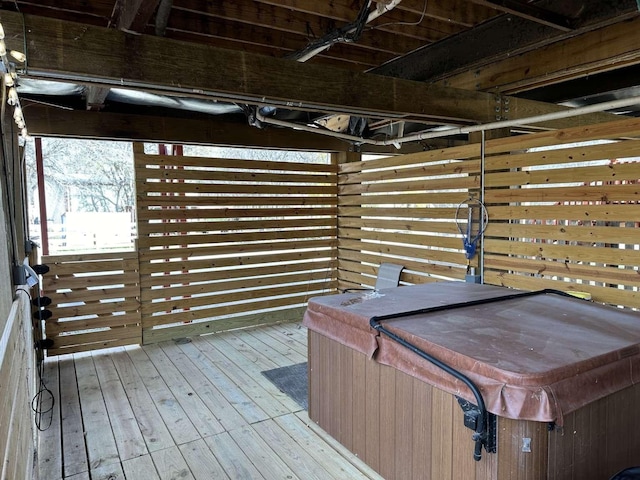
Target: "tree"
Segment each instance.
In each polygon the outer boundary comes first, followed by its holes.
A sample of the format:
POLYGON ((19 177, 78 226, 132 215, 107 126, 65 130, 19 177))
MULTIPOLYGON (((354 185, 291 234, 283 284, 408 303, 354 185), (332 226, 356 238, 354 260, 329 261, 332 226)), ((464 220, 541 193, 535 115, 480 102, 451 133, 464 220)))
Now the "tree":
MULTIPOLYGON (((132 143, 126 142, 45 138, 42 141, 44 170, 47 198, 47 206, 52 215, 55 211, 59 214, 68 211, 91 212, 120 212, 129 210, 134 207, 135 196, 132 143)), ((28 141, 26 154, 29 192, 37 192, 35 168, 35 149, 33 141, 28 141)))

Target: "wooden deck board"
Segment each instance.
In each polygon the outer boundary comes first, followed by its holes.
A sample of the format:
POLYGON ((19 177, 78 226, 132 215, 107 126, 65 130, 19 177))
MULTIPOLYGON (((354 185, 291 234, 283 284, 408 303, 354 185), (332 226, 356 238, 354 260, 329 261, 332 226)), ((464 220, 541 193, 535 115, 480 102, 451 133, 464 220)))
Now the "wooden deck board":
POLYGON ((60 390, 58 421, 54 418, 51 428, 41 434, 39 445, 40 478, 72 480, 96 479, 155 480, 173 479, 270 480, 275 478, 298 479, 381 479, 375 473, 309 421, 308 414, 260 373, 265 370, 306 361, 306 329, 297 323, 199 337, 186 344, 169 342, 143 347, 119 347, 96 352, 61 356, 47 360, 44 379, 60 390))
MULTIPOLYGON (((60 415, 59 374, 57 358, 53 357, 50 362, 45 363, 43 375, 48 381, 46 385, 51 391, 56 401, 52 412, 50 427, 43 431, 38 438, 39 442, 38 447, 38 452, 46 452, 46 456, 41 455, 39 459, 39 478, 55 480, 62 478, 62 434, 60 426, 60 415), (55 446, 59 448, 44 448, 49 445, 55 446)), ((48 416, 44 414, 45 422, 42 428, 46 426, 48 416)))

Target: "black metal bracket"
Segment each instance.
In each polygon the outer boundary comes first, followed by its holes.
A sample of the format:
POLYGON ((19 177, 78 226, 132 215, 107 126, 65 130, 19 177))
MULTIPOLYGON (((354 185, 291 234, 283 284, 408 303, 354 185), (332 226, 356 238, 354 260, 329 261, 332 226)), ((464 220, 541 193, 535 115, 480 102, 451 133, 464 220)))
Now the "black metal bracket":
POLYGON ((472 438, 481 444, 488 453, 496 453, 497 449, 497 419, 496 415, 489 412, 483 417, 482 411, 474 404, 460 397, 455 396, 463 412, 464 417, 463 422, 464 426, 476 432, 472 438), (479 428, 478 423, 485 421, 484 428, 479 428), (479 431, 483 433, 476 433, 479 431))

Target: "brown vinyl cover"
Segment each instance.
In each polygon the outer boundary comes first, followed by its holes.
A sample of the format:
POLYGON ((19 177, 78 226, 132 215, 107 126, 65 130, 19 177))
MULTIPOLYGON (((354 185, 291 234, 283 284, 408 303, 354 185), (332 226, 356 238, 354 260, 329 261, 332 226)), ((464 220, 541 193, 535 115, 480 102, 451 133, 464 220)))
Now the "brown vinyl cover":
MULTIPOLYGON (((453 367, 473 381, 481 391, 488 410, 499 416, 515 419, 562 423, 564 415, 640 381, 640 315, 575 298, 550 293, 514 299, 504 299, 491 303, 383 321, 383 326, 420 349, 453 367)), ((371 328, 369 322, 372 317, 482 299, 508 296, 519 292, 505 288, 460 282, 442 282, 373 292, 333 295, 311 299, 303 322, 308 328, 441 389, 476 403, 467 386, 399 344, 371 328)))

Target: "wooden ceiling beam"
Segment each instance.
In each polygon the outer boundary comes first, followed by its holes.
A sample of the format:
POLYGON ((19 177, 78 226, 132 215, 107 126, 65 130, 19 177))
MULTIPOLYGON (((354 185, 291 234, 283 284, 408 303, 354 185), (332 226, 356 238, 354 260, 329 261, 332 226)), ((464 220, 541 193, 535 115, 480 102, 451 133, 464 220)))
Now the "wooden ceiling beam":
MULTIPOLYGON (((186 96, 203 96, 247 103, 266 104, 288 108, 398 118, 414 118, 455 123, 495 121, 501 99, 487 93, 457 89, 309 64, 180 42, 164 38, 131 34, 115 30, 14 13, 5 11, 3 18, 8 49, 15 41, 17 46, 29 45, 27 75, 36 78, 53 79, 137 88, 186 96)), ((563 110, 567 108, 538 102, 509 98, 510 119, 563 110)), ((610 115, 594 114, 580 119, 589 123, 610 120, 610 115)), ((555 121, 550 127, 557 128, 576 124, 576 119, 555 121)))
POLYGON ((615 24, 555 43, 540 49, 509 58, 474 70, 446 78, 441 84, 459 88, 497 91, 512 94, 585 76, 608 71, 622 67, 640 64, 640 46, 638 33, 640 29, 640 16, 632 20, 615 24))
MULTIPOLYGON (((252 127, 245 123, 236 123, 214 117, 197 119, 189 118, 178 118, 107 112, 73 111, 32 103, 27 99, 25 113, 26 121, 29 126, 30 135, 35 136, 132 141, 145 141, 149 142, 246 147, 273 149, 335 152, 353 151, 353 146, 341 140, 316 134, 279 128, 269 128, 262 130, 252 127)), ((363 145, 362 151, 370 153, 410 153, 424 150, 424 145, 417 143, 404 145, 401 151, 392 146, 382 147, 363 145)), ((440 148, 461 144, 442 139, 433 139, 428 142, 430 148, 440 148)))

